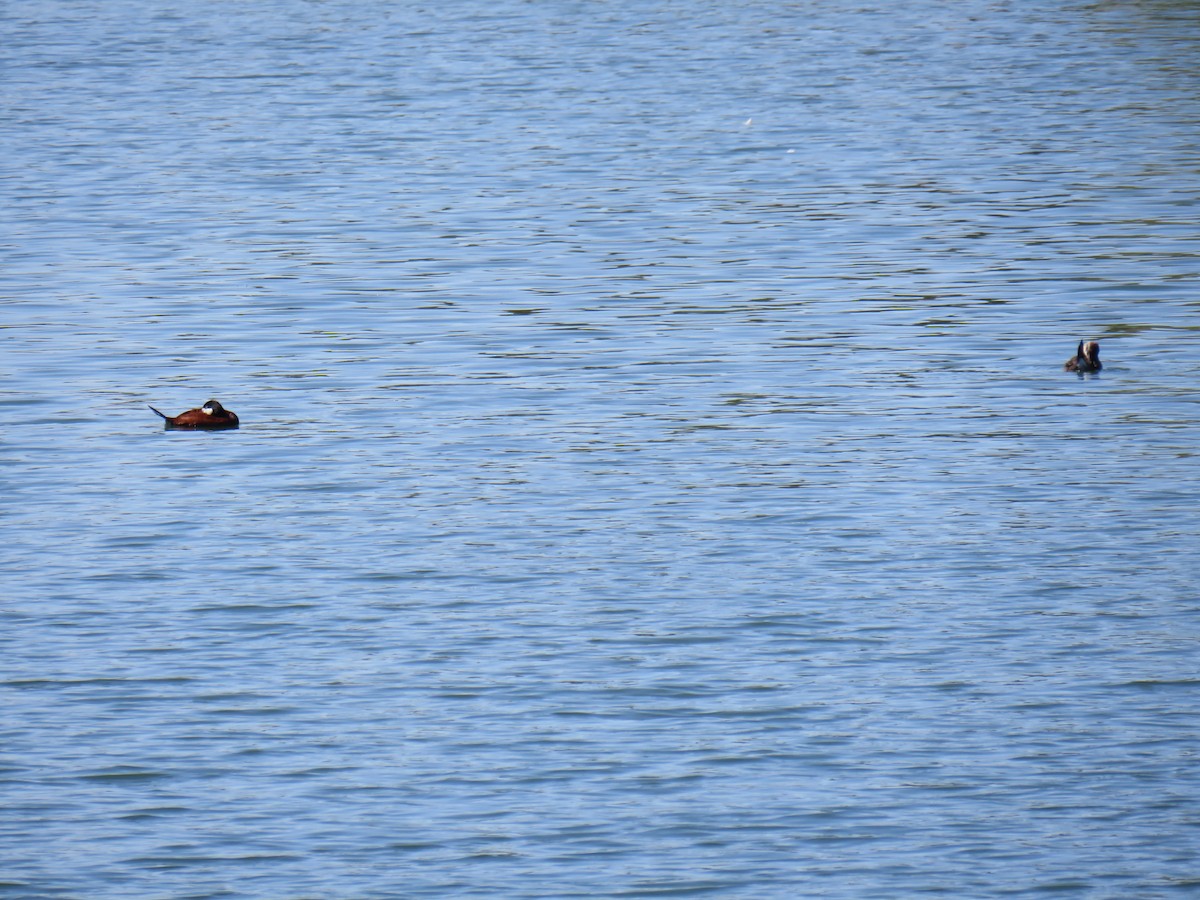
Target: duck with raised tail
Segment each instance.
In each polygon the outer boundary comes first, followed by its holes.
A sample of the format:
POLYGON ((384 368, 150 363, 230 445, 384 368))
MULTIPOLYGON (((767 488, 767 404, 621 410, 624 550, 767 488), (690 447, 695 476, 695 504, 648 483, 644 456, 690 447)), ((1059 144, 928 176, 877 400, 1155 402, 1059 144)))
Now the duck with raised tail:
POLYGON ((165 420, 164 429, 203 430, 226 430, 239 428, 239 420, 236 414, 227 410, 216 400, 209 400, 201 408, 188 410, 175 416, 169 416, 151 406, 149 408, 165 420))

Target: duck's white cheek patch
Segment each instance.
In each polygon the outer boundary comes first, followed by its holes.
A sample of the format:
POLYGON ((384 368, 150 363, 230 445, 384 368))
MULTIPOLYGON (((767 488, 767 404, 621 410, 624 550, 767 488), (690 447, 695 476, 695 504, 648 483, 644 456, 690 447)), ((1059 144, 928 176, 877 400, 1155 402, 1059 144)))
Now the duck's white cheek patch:
POLYGON ((213 409, 210 407, 202 407, 202 411, 206 414, 211 415, 213 414, 213 409))

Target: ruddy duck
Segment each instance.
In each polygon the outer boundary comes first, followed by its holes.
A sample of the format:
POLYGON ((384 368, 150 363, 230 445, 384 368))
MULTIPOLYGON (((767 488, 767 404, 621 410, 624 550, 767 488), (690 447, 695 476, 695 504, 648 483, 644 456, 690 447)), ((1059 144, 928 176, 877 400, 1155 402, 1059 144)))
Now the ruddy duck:
POLYGON ((1099 343, 1095 341, 1080 341, 1076 355, 1065 363, 1064 367, 1065 371, 1072 371, 1082 373, 1098 372, 1103 368, 1099 356, 1099 343))
POLYGON ((188 410, 174 417, 168 416, 151 406, 149 408, 165 420, 164 429, 209 430, 217 430, 238 429, 239 423, 237 415, 227 410, 216 400, 209 400, 201 408, 188 410))

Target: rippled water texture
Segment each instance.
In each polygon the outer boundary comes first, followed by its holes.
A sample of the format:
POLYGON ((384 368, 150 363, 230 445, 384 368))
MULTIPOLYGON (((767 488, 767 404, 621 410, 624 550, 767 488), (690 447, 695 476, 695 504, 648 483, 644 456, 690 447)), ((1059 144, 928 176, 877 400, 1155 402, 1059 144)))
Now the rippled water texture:
POLYGON ((290 0, 183 3, 13 0, 0 10, 3 352, 3 596, 0 617, 0 895, 17 898, 768 897, 1183 897, 1197 894, 1198 372, 1195 344, 1200 266, 1200 10, 1194 2, 596 3, 453 0, 431 5, 290 0), (214 397, 242 416, 235 433, 165 433, 147 403, 174 414, 214 397), (1101 341, 1104 371, 1079 377, 1061 368, 1081 338, 1101 341))

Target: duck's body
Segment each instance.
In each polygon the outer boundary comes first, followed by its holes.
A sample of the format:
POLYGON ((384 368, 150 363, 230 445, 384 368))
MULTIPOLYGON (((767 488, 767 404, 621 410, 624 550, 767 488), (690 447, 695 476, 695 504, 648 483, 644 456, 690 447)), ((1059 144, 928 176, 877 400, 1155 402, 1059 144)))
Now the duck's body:
POLYGON ((1103 368, 1099 355, 1099 343, 1095 341, 1080 341, 1075 356, 1067 361, 1064 366, 1064 370, 1082 373, 1098 372, 1103 368))
POLYGON ((238 429, 239 423, 237 415, 225 409, 218 401, 209 400, 201 408, 188 410, 176 416, 168 416, 151 406, 149 408, 165 420, 165 429, 204 430, 219 430, 238 429))

